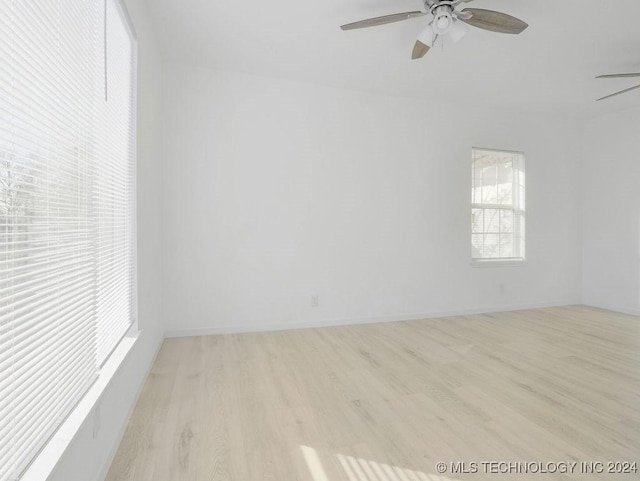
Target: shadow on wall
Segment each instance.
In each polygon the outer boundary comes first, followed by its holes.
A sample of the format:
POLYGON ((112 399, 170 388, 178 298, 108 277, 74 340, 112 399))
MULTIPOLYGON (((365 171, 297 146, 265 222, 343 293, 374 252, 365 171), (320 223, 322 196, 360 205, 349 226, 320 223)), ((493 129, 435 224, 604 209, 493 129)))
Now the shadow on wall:
MULTIPOLYGON (((336 454, 334 459, 328 460, 327 465, 335 465, 336 458, 341 469, 338 480, 357 481, 401 481, 408 480, 431 481, 459 481, 459 480, 436 474, 430 474, 423 472, 399 467, 346 455, 336 454)), ((336 479, 329 476, 316 449, 306 446, 300 446, 304 460, 311 475, 312 481, 336 481, 336 479)))

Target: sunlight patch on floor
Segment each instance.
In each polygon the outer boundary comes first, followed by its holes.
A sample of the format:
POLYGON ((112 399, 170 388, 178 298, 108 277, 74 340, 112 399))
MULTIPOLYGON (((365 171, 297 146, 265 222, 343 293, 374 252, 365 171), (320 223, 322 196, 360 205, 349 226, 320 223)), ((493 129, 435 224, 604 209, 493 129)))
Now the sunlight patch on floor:
POLYGON ((313 479, 313 481, 329 481, 317 451, 313 448, 306 446, 301 446, 301 450, 305 461, 313 479))
MULTIPOLYGON (((378 462, 341 454, 336 454, 336 457, 345 474, 348 481, 459 481, 459 480, 436 474, 431 474, 378 462)), ((314 481, 337 481, 329 479, 323 466, 319 455, 315 448, 307 446, 300 446, 305 461, 314 481)))

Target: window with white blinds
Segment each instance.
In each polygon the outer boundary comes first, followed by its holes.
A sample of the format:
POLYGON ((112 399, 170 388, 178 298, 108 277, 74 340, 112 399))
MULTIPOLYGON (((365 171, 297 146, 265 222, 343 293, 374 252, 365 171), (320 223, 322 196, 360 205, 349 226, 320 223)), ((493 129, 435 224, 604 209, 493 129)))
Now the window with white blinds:
POLYGON ((101 366, 134 320, 135 298, 134 205, 135 41, 118 0, 0 0, 0 481, 16 480, 94 381, 101 366))
POLYGON ((473 148, 472 155, 472 231, 471 237, 472 251, 472 259, 476 261, 499 260, 522 261, 525 256, 525 184, 524 155, 520 152, 505 151, 473 148))
POLYGON ((135 64, 134 43, 130 30, 117 0, 108 0, 106 4, 106 30, 100 40, 106 54, 106 71, 103 84, 104 95, 97 96, 96 121, 99 126, 94 137, 94 168, 92 178, 95 200, 94 205, 97 222, 97 283, 96 287, 97 331, 97 349, 98 363, 102 364, 127 329, 134 315, 133 308, 134 244, 133 233, 134 205, 134 172, 135 134, 134 121, 135 103, 134 68, 135 64))

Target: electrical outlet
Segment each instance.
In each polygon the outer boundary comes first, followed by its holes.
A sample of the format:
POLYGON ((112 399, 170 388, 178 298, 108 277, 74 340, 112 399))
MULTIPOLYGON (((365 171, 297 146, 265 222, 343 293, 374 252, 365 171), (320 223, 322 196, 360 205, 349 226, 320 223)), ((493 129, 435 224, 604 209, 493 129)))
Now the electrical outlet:
POLYGON ((319 305, 319 295, 317 294, 315 294, 311 296, 311 306, 314 307, 318 307, 319 305))

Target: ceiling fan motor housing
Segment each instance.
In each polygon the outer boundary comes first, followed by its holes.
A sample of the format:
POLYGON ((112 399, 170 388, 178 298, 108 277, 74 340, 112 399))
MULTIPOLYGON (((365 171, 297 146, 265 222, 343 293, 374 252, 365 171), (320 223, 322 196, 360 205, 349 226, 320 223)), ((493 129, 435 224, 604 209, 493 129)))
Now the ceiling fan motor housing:
POLYGON ((434 17, 433 24, 433 28, 436 34, 443 34, 449 31, 454 22, 452 11, 452 7, 447 5, 442 5, 435 8, 432 13, 434 17))

